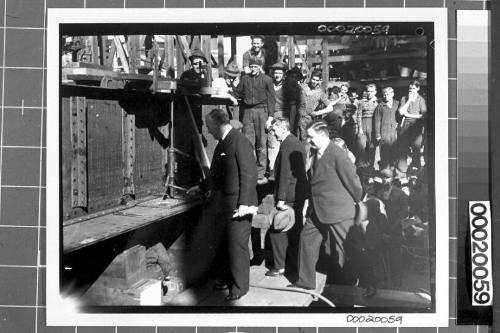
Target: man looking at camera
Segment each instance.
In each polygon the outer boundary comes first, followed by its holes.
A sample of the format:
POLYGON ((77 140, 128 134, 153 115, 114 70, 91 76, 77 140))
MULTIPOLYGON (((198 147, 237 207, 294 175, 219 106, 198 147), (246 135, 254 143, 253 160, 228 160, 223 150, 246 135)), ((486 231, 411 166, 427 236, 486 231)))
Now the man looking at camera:
POLYGON ((408 168, 407 160, 409 151, 411 150, 411 167, 418 171, 421 166, 421 150, 423 142, 424 121, 427 111, 426 100, 419 94, 420 88, 420 83, 416 80, 412 80, 409 85, 409 91, 408 96, 403 96, 400 103, 399 112, 402 117, 403 117, 399 134, 399 159, 397 167, 397 171, 400 176, 405 176, 408 168))
POLYGON ((263 49, 264 43, 264 35, 250 35, 251 41, 251 48, 243 54, 243 67, 245 74, 251 74, 250 65, 250 59, 255 58, 260 59, 262 63, 261 66, 261 70, 264 74, 266 52, 264 48, 263 49))
POLYGON ((360 167, 364 167, 373 168, 375 156, 375 150, 373 132, 373 115, 378 103, 376 95, 377 93, 377 89, 375 84, 371 83, 371 84, 366 85, 366 89, 367 99, 360 101, 357 118, 358 130, 359 154, 359 161, 360 167))
MULTIPOLYGON (((283 86, 285 74, 287 67, 285 63, 281 62, 277 62, 271 66, 271 74, 273 82, 275 95, 275 112, 273 117, 284 117, 285 112, 284 90, 283 86)), ((269 176, 270 179, 274 179, 274 170, 275 162, 279 149, 280 143, 273 134, 269 133, 267 142, 268 146, 269 176)))
POLYGON ((306 141, 306 128, 313 121, 314 111, 321 108, 327 107, 331 103, 325 91, 321 86, 322 80, 322 74, 321 70, 315 69, 312 73, 308 84, 302 86, 301 99, 301 103, 299 107, 299 112, 300 116, 299 121, 299 137, 302 141, 306 141))
POLYGON ((272 79, 268 76, 261 72, 263 62, 258 58, 250 58, 249 66, 251 71, 249 75, 243 75, 238 86, 234 88, 232 94, 237 98, 242 99, 240 118, 243 124, 243 133, 250 141, 255 148, 255 154, 257 162, 259 184, 263 184, 267 182, 265 175, 267 167, 267 141, 266 124, 269 125, 273 117, 275 110, 275 93, 272 79))
POLYGON ((394 91, 392 87, 387 87, 383 89, 383 95, 384 101, 378 104, 374 112, 374 137, 380 148, 380 158, 379 167, 384 176, 389 177, 393 177, 393 170, 396 157, 395 154, 395 147, 397 139, 397 123, 396 116, 400 102, 394 100, 394 91))

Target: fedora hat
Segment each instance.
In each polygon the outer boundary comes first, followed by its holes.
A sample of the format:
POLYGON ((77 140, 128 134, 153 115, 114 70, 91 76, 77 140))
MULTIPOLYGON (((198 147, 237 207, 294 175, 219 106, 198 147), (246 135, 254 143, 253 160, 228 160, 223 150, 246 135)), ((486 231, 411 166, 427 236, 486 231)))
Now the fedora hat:
POLYGON ((224 70, 224 74, 231 77, 236 77, 240 75, 241 73, 241 71, 237 64, 233 62, 230 62, 224 70))
POLYGON ((206 57, 204 53, 199 49, 194 49, 189 57, 189 60, 192 62, 194 58, 199 58, 203 59, 206 63, 208 62, 206 57))
POLYGON ((284 210, 280 210, 273 208, 271 212, 272 226, 273 230, 280 232, 285 232, 291 229, 295 223, 295 215, 294 210, 290 207, 288 207, 284 210))

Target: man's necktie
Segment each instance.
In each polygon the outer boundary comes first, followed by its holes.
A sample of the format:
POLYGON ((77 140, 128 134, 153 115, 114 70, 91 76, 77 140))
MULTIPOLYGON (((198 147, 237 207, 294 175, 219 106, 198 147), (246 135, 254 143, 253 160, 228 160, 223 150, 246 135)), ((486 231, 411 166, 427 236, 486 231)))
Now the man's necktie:
POLYGON ((317 166, 319 158, 319 152, 318 150, 314 150, 313 153, 311 167, 312 171, 312 175, 314 175, 316 171, 317 166))

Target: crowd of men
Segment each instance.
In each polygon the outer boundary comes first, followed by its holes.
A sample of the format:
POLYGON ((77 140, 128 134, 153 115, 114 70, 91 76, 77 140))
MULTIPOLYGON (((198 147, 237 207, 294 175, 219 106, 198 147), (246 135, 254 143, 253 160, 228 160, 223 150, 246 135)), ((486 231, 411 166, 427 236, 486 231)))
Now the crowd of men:
MULTIPOLYGON (((427 108, 425 100, 419 93, 419 81, 410 81, 408 94, 397 101, 392 87, 384 87, 379 99, 376 84, 368 84, 360 96, 345 83, 328 93, 322 86, 322 72, 314 69, 306 79, 297 68, 289 69, 287 63, 279 62, 271 65, 269 76, 263 70, 266 55, 263 36, 252 36, 252 48, 243 55, 243 72, 234 62, 227 66, 223 77, 213 84, 223 88, 222 94, 239 106, 240 130, 231 125, 231 113, 216 107, 204 119, 209 132, 218 142, 213 155, 205 196, 208 202, 203 218, 214 223, 213 233, 220 240, 216 250, 216 289, 229 289, 228 301, 238 300, 248 292, 250 256, 248 245, 252 218, 258 207, 257 186, 269 183, 274 185, 275 208, 269 229, 274 265, 265 275, 272 277, 284 275, 292 282, 290 288, 316 289, 316 266, 321 257, 328 257, 329 281, 358 284, 365 288, 364 297, 374 296, 381 277, 376 273, 378 263, 384 259, 390 268, 386 273, 396 287, 401 284, 403 273, 403 242, 405 237, 417 237, 428 225, 426 190, 422 153, 427 108), (380 158, 376 161, 377 147, 380 158)), ((193 52, 190 58, 193 69, 182 75, 197 78, 203 76, 202 66, 206 59, 202 53, 193 52)))

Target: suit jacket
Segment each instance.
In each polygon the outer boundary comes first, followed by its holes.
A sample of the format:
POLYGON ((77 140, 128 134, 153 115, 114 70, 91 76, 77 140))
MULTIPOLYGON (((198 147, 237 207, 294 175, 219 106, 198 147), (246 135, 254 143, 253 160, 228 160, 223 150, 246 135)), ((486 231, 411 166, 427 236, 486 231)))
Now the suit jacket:
POLYGON ((257 180, 257 168, 252 146, 249 140, 241 133, 235 129, 231 129, 223 140, 219 141, 215 149, 209 175, 209 183, 211 191, 218 201, 219 209, 226 211, 233 211, 240 205, 257 205, 257 194, 256 190, 257 180))
POLYGON ((332 224, 349 220, 355 218, 355 203, 360 201, 362 196, 362 188, 360 180, 356 172, 356 168, 346 152, 331 141, 325 150, 322 156, 316 163, 315 170, 310 169, 310 203, 308 215, 310 215, 312 209, 321 223, 332 224))
POLYGON ((282 142, 278 153, 275 166, 276 178, 276 184, 275 195, 276 201, 282 200, 288 203, 303 203, 305 199, 307 191, 307 177, 305 169, 306 155, 304 146, 294 134, 289 134, 282 142))

